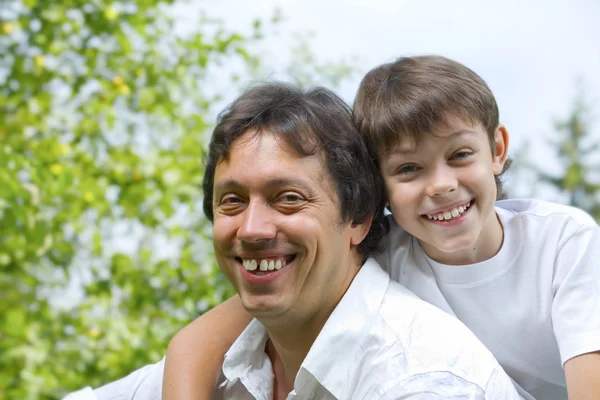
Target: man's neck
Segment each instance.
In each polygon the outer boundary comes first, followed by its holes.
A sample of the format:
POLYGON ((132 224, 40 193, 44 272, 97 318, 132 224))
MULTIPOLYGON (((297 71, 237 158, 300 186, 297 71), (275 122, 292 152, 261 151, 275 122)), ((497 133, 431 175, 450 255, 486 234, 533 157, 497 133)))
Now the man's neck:
POLYGON ((286 398, 287 394, 293 390, 294 381, 299 370, 310 349, 320 333, 328 319, 352 282, 360 268, 357 264, 355 268, 349 267, 347 276, 336 287, 340 289, 339 295, 330 297, 327 302, 322 302, 314 312, 309 314, 296 315, 291 311, 284 317, 280 317, 275 320, 269 320, 259 319, 266 329, 269 337, 266 350, 272 364, 275 378, 274 393, 274 399, 286 398))
POLYGON ((278 399, 277 392, 281 395, 285 394, 284 400, 288 393, 292 391, 295 379, 298 372, 311 347, 322 329, 325 323, 339 301, 329 307, 324 307, 320 309, 318 314, 314 315, 309 319, 304 319, 300 324, 298 320, 293 323, 286 323, 277 327, 271 326, 267 327, 269 338, 266 350, 272 364, 275 380, 274 391, 274 399, 278 399))

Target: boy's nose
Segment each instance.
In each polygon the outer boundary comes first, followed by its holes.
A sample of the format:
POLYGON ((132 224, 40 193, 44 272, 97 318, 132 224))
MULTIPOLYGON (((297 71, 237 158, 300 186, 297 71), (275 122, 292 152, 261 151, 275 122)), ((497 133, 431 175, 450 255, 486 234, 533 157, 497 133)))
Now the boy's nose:
POLYGON ((431 197, 436 197, 443 196, 456 190, 458 185, 458 181, 453 169, 447 166, 439 167, 431 172, 426 190, 427 195, 431 197))
POLYGON ((238 239, 250 243, 273 239, 276 237, 277 230, 275 225, 273 222, 273 210, 269 208, 267 204, 262 204, 259 202, 251 202, 245 210, 241 225, 238 229, 237 234, 238 239))

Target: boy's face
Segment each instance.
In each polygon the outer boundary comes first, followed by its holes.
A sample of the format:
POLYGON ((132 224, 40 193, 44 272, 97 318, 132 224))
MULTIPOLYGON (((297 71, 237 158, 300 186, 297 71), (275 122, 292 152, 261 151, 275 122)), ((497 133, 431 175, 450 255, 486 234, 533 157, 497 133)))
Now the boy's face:
POLYGON ((487 132, 480 124, 473 125, 454 118, 443 124, 439 124, 435 132, 423 134, 416 145, 407 140, 380 158, 381 169, 385 182, 392 213, 397 223, 409 233, 417 238, 428 255, 439 262, 449 264, 471 264, 492 257, 500 248, 502 241, 502 228, 494 210, 497 190, 494 176, 501 173, 507 155, 508 135, 503 125, 497 128, 494 139, 495 154, 493 156, 487 132))

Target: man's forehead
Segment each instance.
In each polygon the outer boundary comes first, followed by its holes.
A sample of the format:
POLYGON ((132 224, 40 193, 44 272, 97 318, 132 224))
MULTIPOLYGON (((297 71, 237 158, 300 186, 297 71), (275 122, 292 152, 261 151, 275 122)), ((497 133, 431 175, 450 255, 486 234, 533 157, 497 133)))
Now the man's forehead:
POLYGON ((214 184, 215 189, 245 185, 249 179, 257 183, 260 181, 261 185, 267 189, 285 185, 306 186, 308 181, 320 182, 331 180, 321 151, 315 155, 303 155, 294 150, 279 134, 267 132, 251 132, 240 137, 232 143, 227 153, 227 157, 223 157, 216 165, 216 178, 214 184))
MULTIPOLYGON (((301 154, 294 146, 291 138, 286 138, 286 135, 266 128, 261 129, 250 129, 244 132, 232 142, 226 152, 228 154, 241 150, 246 147, 258 144, 259 145, 264 141, 275 150, 287 153, 293 158, 301 159, 305 157, 309 157, 314 154, 301 154)), ((305 145, 309 146, 313 146, 314 138, 304 132, 300 135, 305 141, 305 145)))

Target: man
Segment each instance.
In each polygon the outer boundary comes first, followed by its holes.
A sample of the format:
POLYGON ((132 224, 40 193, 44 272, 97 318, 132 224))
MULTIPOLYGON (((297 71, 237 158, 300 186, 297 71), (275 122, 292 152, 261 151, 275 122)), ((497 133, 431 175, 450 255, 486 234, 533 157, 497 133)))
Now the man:
MULTIPOLYGON (((221 114, 212 137, 204 182, 204 212, 212 223, 215 252, 219 267, 236 288, 244 308, 255 318, 226 353, 215 399, 419 399, 423 398, 484 399, 508 399, 519 398, 510 380, 487 349, 456 319, 421 300, 389 278, 369 256, 388 229, 382 213, 385 197, 377 169, 351 119, 351 113, 341 99, 323 88, 304 92, 284 84, 272 83, 251 88, 221 114)), ((137 371, 125 378, 93 391, 89 389, 70 395, 67 399, 161 399, 162 362, 137 371)))

